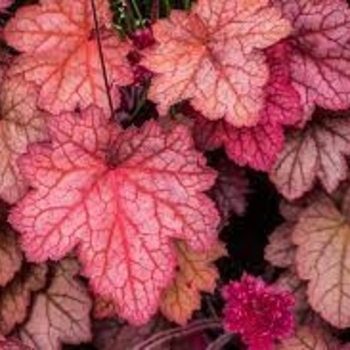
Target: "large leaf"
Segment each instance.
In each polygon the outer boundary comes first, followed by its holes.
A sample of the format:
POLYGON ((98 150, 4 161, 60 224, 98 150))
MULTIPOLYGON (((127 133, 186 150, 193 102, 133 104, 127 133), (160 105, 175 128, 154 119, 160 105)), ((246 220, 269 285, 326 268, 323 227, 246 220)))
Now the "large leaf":
POLYGON ((288 134, 287 141, 285 146, 271 172, 271 178, 281 193, 289 199, 295 199, 302 196, 306 191, 310 190, 317 177, 327 191, 331 192, 336 189, 340 181, 346 179, 348 166, 344 156, 350 154, 350 114, 348 111, 343 113, 334 113, 319 111, 311 122, 309 122, 303 130, 293 131, 288 134))
POLYGON ((37 295, 29 317, 25 325, 21 327, 20 335, 23 342, 37 350, 58 350, 62 349, 62 343, 79 344, 83 342, 87 342, 91 340, 90 324, 90 319, 89 315, 91 306, 91 302, 87 291, 83 284, 74 277, 79 270, 78 264, 72 259, 68 258, 59 263, 54 269, 48 288, 37 295))
POLYGON ((11 76, 3 82, 0 88, 0 198, 12 204, 26 193, 28 185, 22 175, 17 165, 17 159, 20 154, 25 152, 28 144, 32 142, 45 140, 48 137, 45 122, 46 114, 38 110, 36 105, 37 101, 37 91, 34 85, 25 81, 21 76, 15 77, 11 76))
POLYGON ((173 282, 168 286, 163 295, 160 307, 162 312, 168 320, 184 325, 189 321, 194 311, 200 308, 201 302, 201 296, 200 292, 204 292, 213 293, 215 289, 218 276, 218 272, 213 263, 213 262, 226 254, 226 250, 222 244, 218 243, 205 253, 199 253, 195 252, 182 242, 179 242, 176 246, 178 265, 178 269, 173 282))
MULTIPOLYGON (((41 107, 55 114, 61 111, 73 110, 78 106, 82 108, 94 104, 108 111, 110 107, 108 100, 97 37, 94 25, 93 14, 90 0, 42 0, 40 4, 23 7, 17 12, 15 17, 10 20, 5 29, 4 34, 9 45, 24 53, 17 61, 14 71, 23 73, 26 79, 37 84, 40 88, 39 98, 38 102, 41 107)), ((120 97, 115 85, 126 85, 132 83, 133 77, 127 61, 126 56, 130 48, 128 43, 120 41, 117 36, 112 30, 108 29, 111 25, 111 15, 109 11, 109 2, 105 0, 97 0, 96 5, 103 55, 107 76, 109 93, 111 93, 114 108, 118 107, 120 97)))
POLYGON ((121 315, 136 324, 146 322, 157 310, 161 291, 172 280, 176 257, 171 238, 185 239, 191 248, 197 250, 208 250, 216 240, 216 227, 220 219, 213 203, 203 192, 211 187, 215 178, 215 172, 205 166, 205 158, 195 151, 189 133, 185 127, 180 126, 169 133, 165 132, 153 121, 148 123, 141 129, 131 128, 116 137, 116 129, 98 109, 92 108, 81 114, 66 114, 51 118, 49 126, 54 143, 33 145, 27 154, 20 159, 21 168, 34 189, 11 212, 10 221, 21 234, 22 246, 29 260, 43 261, 49 258, 57 260, 79 244, 78 254, 83 266, 85 275, 89 277, 93 289, 96 293, 113 300, 120 308, 121 315))
POLYGON ((158 104, 158 108, 161 114, 165 114, 171 105, 181 100, 190 99, 192 105, 210 120, 217 120, 223 118, 229 123, 238 126, 251 126, 258 122, 259 112, 262 107, 264 94, 263 88, 269 77, 268 68, 262 50, 289 34, 290 28, 289 23, 281 18, 281 12, 269 5, 269 1, 265 0, 244 2, 235 0, 231 1, 223 0, 213 1, 199 0, 189 12, 179 11, 173 11, 168 19, 157 21, 152 30, 158 45, 148 51, 142 63, 145 67, 156 73, 149 92, 149 97, 158 104))
POLYGON ((297 245, 296 258, 296 264, 298 275, 303 279, 309 281, 307 291, 309 302, 314 310, 321 314, 324 319, 336 327, 341 328, 345 328, 350 326, 350 295, 349 291, 350 277, 350 226, 347 220, 335 206, 329 198, 325 197, 315 202, 302 212, 292 235, 293 242, 297 245))
POLYGON ((330 109, 344 109, 350 106, 350 54, 350 11, 346 0, 325 0, 321 1, 297 0, 274 0, 274 2, 291 22, 293 26, 293 32, 289 40, 290 48, 290 60, 291 74, 295 87, 299 93, 306 112, 305 118, 309 117, 315 105, 330 109))

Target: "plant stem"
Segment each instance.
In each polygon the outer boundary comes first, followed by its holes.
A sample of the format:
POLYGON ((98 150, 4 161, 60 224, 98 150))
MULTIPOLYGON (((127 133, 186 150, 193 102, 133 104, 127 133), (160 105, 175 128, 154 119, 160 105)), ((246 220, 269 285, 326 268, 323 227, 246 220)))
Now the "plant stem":
POLYGON ((219 350, 223 349, 226 344, 232 339, 233 335, 234 334, 225 333, 221 335, 215 340, 206 347, 206 350, 219 350))
POLYGON ((184 8, 185 10, 189 10, 191 5, 191 0, 184 0, 184 8))
POLYGON ((171 5, 169 0, 164 0, 164 3, 166 12, 166 16, 168 16, 170 13, 171 9, 171 5))
POLYGON ((141 26, 142 27, 144 27, 143 20, 143 18, 140 10, 138 6, 136 1, 135 0, 131 0, 132 6, 135 12, 141 26))
POLYGON ((178 327, 159 332, 142 342, 132 348, 132 350, 151 350, 160 346, 169 341, 173 339, 184 338, 195 333, 203 331, 207 329, 221 329, 222 327, 221 321, 218 319, 208 319, 191 322, 188 326, 182 327, 178 327))

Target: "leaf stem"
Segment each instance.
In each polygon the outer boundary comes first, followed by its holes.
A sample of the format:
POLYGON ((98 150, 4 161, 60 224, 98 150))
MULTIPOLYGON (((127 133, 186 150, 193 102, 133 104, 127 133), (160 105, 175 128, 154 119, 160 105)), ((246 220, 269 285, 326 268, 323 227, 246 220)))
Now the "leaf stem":
POLYGON ((216 340, 209 344, 206 348, 206 350, 219 350, 223 349, 226 344, 233 338, 233 334, 227 333, 223 333, 225 334, 220 335, 216 340))
POLYGON ((136 1, 135 0, 131 0, 131 3, 134 10, 139 21, 139 25, 143 28, 144 27, 143 18, 140 10, 138 6, 136 1))
POLYGON ((184 0, 184 8, 185 10, 189 10, 191 5, 191 0, 184 0))
POLYGON ((91 4, 94 24, 97 41, 99 55, 104 83, 106 91, 108 103, 111 115, 113 118, 114 110, 112 98, 110 92, 108 79, 106 66, 102 47, 101 37, 100 33, 96 7, 95 2, 94 0, 91 0, 91 4))
POLYGON ((171 9, 171 5, 169 0, 164 0, 164 3, 166 12, 166 16, 169 16, 171 9))
POLYGON ((173 339, 179 338, 186 337, 195 333, 209 329, 221 329, 222 327, 221 321, 218 319, 207 319, 205 320, 195 321, 188 325, 189 326, 172 328, 155 334, 149 338, 142 342, 132 348, 132 350, 151 350, 156 348, 173 339))

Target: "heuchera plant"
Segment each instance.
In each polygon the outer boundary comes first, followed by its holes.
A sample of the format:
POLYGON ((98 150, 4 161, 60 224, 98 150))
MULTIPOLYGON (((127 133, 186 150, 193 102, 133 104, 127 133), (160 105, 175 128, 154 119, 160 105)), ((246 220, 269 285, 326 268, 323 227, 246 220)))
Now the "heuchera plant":
POLYGON ((296 350, 317 349, 345 350, 350 348, 350 189, 348 161, 350 146, 350 6, 343 0, 40 0, 0 0, 0 350, 58 350, 63 349, 134 350, 207 349, 296 350))

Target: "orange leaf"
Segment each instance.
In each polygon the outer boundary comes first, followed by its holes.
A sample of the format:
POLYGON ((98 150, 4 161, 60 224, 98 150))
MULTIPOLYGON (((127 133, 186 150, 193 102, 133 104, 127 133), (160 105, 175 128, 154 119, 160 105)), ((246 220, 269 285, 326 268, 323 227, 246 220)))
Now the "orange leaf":
POLYGON ((222 243, 217 243, 208 251, 204 253, 199 253, 192 250, 183 242, 179 242, 176 246, 177 248, 178 270, 174 280, 164 292, 162 301, 160 307, 162 312, 166 318, 179 324, 184 325, 188 322, 193 312, 200 308, 201 292, 213 293, 216 286, 216 280, 218 277, 218 273, 212 262, 226 255, 226 251, 222 243))
POLYGON ((280 12, 271 6, 267 0, 252 1, 222 0, 213 1, 205 0, 199 0, 190 12, 173 11, 168 19, 159 20, 154 26, 153 33, 158 44, 146 52, 142 64, 156 74, 150 89, 149 97, 158 104, 159 113, 165 114, 171 105, 181 100, 191 99, 191 104, 207 118, 213 120, 224 118, 230 123, 236 126, 250 126, 257 123, 259 112, 263 104, 263 87, 267 82, 269 75, 264 55, 261 50, 273 44, 290 33, 289 21, 281 18, 280 12))
MULTIPOLYGON (((55 114, 62 111, 73 110, 78 106, 83 109, 92 103, 110 112, 98 45, 97 36, 95 30, 90 0, 42 0, 40 5, 27 6, 20 9, 14 18, 10 20, 4 31, 5 38, 9 44, 24 54, 16 61, 15 72, 24 73, 26 79, 37 84, 41 88, 38 102, 41 107, 55 114)), ((122 43, 114 32, 108 28, 111 26, 111 18, 108 0, 98 0, 96 5, 102 48, 107 74, 108 85, 115 109, 119 104, 119 94, 115 85, 127 85, 133 81, 133 76, 128 64, 126 57, 130 47, 127 42, 122 43)))

